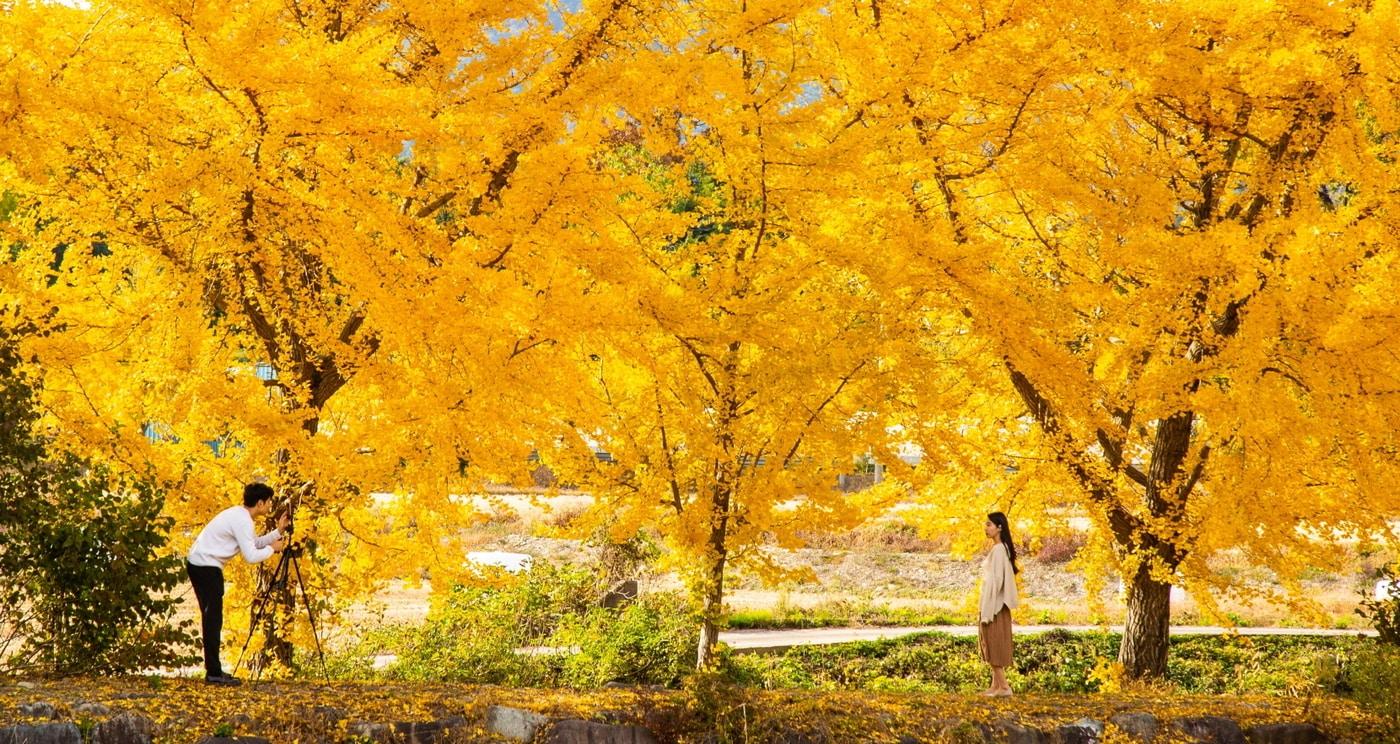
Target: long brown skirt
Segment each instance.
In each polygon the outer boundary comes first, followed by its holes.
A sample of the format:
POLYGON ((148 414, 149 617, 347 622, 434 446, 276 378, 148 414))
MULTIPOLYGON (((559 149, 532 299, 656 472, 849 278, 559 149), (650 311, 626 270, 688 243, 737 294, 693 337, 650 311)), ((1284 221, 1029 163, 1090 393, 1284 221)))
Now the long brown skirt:
POLYGON ((982 659, 994 667, 1008 667, 1011 663, 1013 647, 1011 613, 1004 605, 991 622, 979 624, 979 649, 982 659))

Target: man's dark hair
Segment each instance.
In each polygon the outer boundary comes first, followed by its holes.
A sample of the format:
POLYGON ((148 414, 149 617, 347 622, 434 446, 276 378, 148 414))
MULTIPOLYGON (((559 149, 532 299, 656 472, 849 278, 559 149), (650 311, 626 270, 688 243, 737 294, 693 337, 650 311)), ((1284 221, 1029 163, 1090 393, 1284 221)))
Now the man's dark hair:
POLYGON ((274 495, 273 489, 265 483, 252 483, 245 486, 243 497, 243 503, 246 508, 254 508, 258 503, 272 499, 274 495))

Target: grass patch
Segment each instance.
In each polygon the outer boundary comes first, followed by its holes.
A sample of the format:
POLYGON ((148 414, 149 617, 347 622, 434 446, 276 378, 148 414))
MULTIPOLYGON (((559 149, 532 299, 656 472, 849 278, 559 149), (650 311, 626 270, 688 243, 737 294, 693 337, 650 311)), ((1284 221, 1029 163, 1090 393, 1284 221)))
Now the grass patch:
MULTIPOLYGON (((931 632, 894 639, 820 646, 800 646, 775 655, 733 654, 727 657, 728 672, 738 683, 761 688, 966 693, 986 688, 988 671, 978 654, 976 638, 931 632)), ((1196 694, 1259 694, 1285 696, 1349 692, 1347 670, 1357 651, 1370 640, 1345 637, 1275 637, 1179 636, 1171 640, 1167 683, 1174 692, 1196 694)), ((1057 630, 1042 634, 1017 636, 1010 681, 1017 691, 1041 693, 1103 693, 1109 680, 1102 670, 1115 659, 1121 637, 1114 633, 1073 633, 1057 630)))
POLYGON ((906 608, 895 608, 885 605, 848 601, 834 601, 807 608, 780 605, 772 609, 752 609, 731 612, 728 622, 729 629, 793 629, 866 626, 873 627, 915 627, 971 623, 971 617, 949 612, 932 612, 906 608))

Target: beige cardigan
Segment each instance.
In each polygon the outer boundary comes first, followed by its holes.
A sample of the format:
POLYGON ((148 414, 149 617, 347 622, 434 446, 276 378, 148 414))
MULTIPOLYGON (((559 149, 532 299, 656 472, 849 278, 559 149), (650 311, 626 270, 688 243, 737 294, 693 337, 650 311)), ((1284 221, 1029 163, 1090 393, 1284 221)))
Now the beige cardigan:
POLYGON ((1014 571, 1005 547, 1002 543, 998 542, 988 553, 983 562, 983 576, 979 606, 981 623, 990 623, 1003 606, 1013 609, 1018 606, 1018 597, 1014 571))

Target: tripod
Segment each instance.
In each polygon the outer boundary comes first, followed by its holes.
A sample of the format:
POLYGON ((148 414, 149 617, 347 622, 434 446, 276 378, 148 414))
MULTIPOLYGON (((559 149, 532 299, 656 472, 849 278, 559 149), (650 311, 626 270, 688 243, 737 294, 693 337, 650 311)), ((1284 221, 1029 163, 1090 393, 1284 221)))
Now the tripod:
MULTIPOLYGON (((330 681, 323 650, 312 609, 302 576, 299 559, 304 550, 300 543, 293 542, 284 549, 268 583, 255 598, 252 608, 249 632, 234 668, 235 673, 241 664, 251 641, 252 636, 263 621, 271 618, 275 610, 274 593, 286 587, 293 572, 311 628, 324 678, 326 682, 330 681)), ((254 679, 260 678, 262 669, 260 665, 254 679)))

